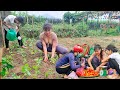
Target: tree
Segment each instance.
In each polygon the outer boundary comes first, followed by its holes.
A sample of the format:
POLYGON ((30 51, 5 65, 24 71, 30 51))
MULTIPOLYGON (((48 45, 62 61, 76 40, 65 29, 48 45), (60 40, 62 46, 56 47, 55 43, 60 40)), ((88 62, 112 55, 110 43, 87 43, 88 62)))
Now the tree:
POLYGON ((71 24, 70 23, 70 19, 72 19, 72 14, 70 12, 66 12, 63 17, 64 17, 64 22, 71 24))

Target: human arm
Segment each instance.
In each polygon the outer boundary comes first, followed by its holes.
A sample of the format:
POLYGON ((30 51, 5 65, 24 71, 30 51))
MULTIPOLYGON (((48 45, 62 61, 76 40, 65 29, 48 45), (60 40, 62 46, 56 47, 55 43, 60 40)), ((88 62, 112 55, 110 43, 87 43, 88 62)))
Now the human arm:
POLYGON ((75 70, 80 67, 80 65, 76 65, 75 60, 75 58, 73 54, 69 54, 69 56, 68 56, 71 69, 74 70, 75 70))
POLYGON ((11 25, 7 24, 4 20, 3 22, 3 26, 4 24, 9 30, 11 27, 11 25))
POLYGON ((88 57, 88 63, 90 67, 90 68, 94 70, 94 69, 91 63, 92 60, 95 55, 95 51, 90 57, 89 59, 88 57))
POLYGON ((108 58, 109 59, 107 55, 106 56, 105 52, 103 52, 103 60, 102 58, 101 63, 96 69, 96 71, 99 71, 101 66, 104 66, 107 62, 108 58))
POLYGON ((42 35, 41 33, 40 35, 40 39, 42 43, 43 47, 44 55, 45 55, 44 59, 45 63, 48 59, 47 52, 47 47, 42 35))
POLYGON ((100 67, 105 65, 108 61, 109 60, 109 56, 105 57, 104 57, 102 61, 101 59, 101 63, 96 69, 96 71, 99 72, 100 71, 100 67))
POLYGON ((57 44, 58 44, 57 35, 55 33, 53 36, 52 49, 52 53, 51 58, 54 58, 55 53, 57 44))
POLYGON ((100 67, 105 65, 107 62, 104 62, 102 63, 97 67, 95 71, 98 72, 100 71, 100 67))
POLYGON ((103 63, 108 61, 110 58, 109 56, 105 58, 101 61, 103 63))
POLYGON ((20 25, 17 24, 15 30, 16 28, 17 33, 19 31, 20 25))

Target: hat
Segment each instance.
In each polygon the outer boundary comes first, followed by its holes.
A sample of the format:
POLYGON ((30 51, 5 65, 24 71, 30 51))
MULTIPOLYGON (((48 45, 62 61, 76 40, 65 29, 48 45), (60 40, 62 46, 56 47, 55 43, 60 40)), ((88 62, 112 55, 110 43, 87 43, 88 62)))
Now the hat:
POLYGON ((79 45, 75 45, 73 48, 73 51, 76 52, 83 52, 83 48, 79 45))
POLYGON ((24 18, 20 16, 19 15, 16 19, 21 23, 25 22, 24 21, 24 18))

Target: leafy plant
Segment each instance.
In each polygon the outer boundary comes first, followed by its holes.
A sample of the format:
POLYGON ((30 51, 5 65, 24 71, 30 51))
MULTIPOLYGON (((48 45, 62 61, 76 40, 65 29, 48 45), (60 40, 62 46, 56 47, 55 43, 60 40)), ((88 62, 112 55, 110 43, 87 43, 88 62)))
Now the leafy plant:
POLYGON ((50 62, 54 64, 55 64, 58 59, 58 56, 57 56, 53 58, 50 58, 50 62))
POLYGON ((27 55, 24 49, 20 48, 18 48, 17 51, 17 53, 21 54, 23 58, 27 56, 27 55))
POLYGON ((42 56, 41 58, 33 59, 36 61, 37 65, 40 65, 43 59, 42 56))
POLYGON ((23 63, 26 63, 27 61, 27 59, 25 58, 23 58, 23 63))
POLYGON ((31 75, 30 71, 31 69, 29 65, 30 64, 24 64, 26 65, 22 66, 22 73, 24 73, 26 75, 30 76, 31 75))
POLYGON ((40 74, 39 67, 41 66, 38 65, 34 65, 33 68, 35 71, 35 72, 36 75, 40 74))
POLYGON ((22 78, 14 73, 12 73, 12 78, 15 79, 20 79, 22 78))
POLYGON ((49 75, 53 74, 53 71, 54 70, 50 69, 46 72, 45 73, 45 78, 48 78, 49 75))
POLYGON ((8 62, 7 58, 3 57, 2 60, 1 65, 2 63, 2 68, 1 66, 2 70, 0 73, 1 76, 5 76, 7 72, 8 71, 14 67, 8 62))
POLYGON ((30 53, 33 55, 37 53, 38 51, 37 50, 33 48, 33 49, 30 50, 30 53))

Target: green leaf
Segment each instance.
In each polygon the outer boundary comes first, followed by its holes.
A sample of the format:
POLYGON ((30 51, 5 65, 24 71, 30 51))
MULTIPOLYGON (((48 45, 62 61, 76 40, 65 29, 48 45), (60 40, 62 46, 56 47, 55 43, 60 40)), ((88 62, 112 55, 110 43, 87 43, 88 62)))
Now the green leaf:
POLYGON ((7 70, 4 68, 3 67, 2 72, 0 72, 1 77, 2 76, 5 76, 7 70))
POLYGON ((26 73, 27 71, 27 75, 29 75, 30 77, 31 74, 27 69, 26 73))
POLYGON ((2 65, 7 64, 9 64, 5 61, 2 61, 2 65))
POLYGON ((42 60, 44 59, 42 58, 39 58, 35 59, 35 60, 38 66, 39 65, 40 65, 42 60))
POLYGON ((50 58, 50 63, 51 61, 54 65, 55 63, 58 58, 57 56, 53 58, 50 58))
POLYGON ((10 68, 14 68, 12 65, 8 64, 7 63, 7 68, 10 69, 10 68))
POLYGON ((45 72, 45 78, 47 78, 49 74, 49 72, 45 72))
POLYGON ((32 74, 28 71, 31 70, 31 69, 28 64, 25 64, 22 68, 22 72, 26 74, 26 75, 30 75, 32 74))

